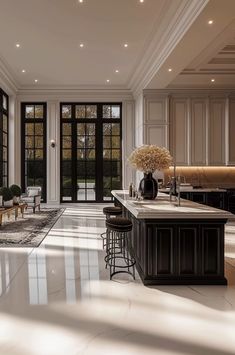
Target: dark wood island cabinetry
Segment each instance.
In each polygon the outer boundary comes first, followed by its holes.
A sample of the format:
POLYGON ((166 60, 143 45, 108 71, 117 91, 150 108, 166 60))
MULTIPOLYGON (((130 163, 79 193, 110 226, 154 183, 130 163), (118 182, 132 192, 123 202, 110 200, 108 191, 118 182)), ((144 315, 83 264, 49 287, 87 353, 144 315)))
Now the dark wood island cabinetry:
POLYGON ((224 226, 227 221, 232 215, 228 212, 195 203, 191 201, 182 200, 181 207, 169 201, 169 197, 165 194, 160 193, 156 200, 152 201, 135 201, 129 197, 127 191, 112 191, 114 197, 123 205, 125 216, 132 220, 133 226, 131 237, 131 251, 136 259, 136 266, 142 280, 145 285, 150 285, 179 284, 183 285, 192 284, 206 284, 210 285, 226 284, 226 280, 224 276, 224 226))

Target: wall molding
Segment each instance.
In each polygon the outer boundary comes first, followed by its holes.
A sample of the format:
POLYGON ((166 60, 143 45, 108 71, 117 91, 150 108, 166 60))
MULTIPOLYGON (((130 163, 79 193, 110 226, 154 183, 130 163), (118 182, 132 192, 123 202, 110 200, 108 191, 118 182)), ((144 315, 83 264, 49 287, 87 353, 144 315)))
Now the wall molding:
POLYGON ((7 92, 8 95, 13 95, 17 94, 18 88, 19 86, 16 80, 12 74, 10 70, 1 58, 0 59, 0 86, 3 90, 7 92))
POLYGON ((48 90, 40 89, 35 89, 33 90, 27 89, 19 90, 18 97, 21 101, 28 100, 48 100, 69 101, 73 102, 80 101, 90 101, 88 102, 95 101, 110 101, 108 102, 114 101, 133 100, 133 96, 130 90, 122 89, 124 90, 118 89, 86 89, 87 90, 79 89, 57 89, 53 90, 47 89, 48 90))

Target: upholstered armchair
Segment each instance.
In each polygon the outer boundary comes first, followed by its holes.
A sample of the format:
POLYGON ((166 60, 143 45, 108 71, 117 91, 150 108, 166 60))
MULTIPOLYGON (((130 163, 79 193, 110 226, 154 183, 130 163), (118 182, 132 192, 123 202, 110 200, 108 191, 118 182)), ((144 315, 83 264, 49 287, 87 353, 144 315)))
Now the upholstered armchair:
POLYGON ((35 213, 37 207, 40 212, 41 194, 41 187, 37 186, 28 186, 26 190, 26 194, 23 194, 21 198, 22 201, 26 203, 27 203, 28 207, 34 208, 33 209, 33 213, 35 213))

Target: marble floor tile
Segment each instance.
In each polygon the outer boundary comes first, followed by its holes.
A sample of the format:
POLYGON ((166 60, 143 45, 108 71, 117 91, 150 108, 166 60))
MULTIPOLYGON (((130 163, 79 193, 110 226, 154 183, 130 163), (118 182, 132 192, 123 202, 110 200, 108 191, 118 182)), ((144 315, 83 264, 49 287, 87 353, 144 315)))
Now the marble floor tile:
POLYGON ((103 205, 92 205, 68 207, 39 247, 34 249, 0 249, 1 270, 0 327, 0 354, 9 355, 117 355, 166 355, 190 354, 195 355, 231 355, 235 353, 235 269, 233 262, 233 247, 235 240, 235 230, 230 225, 226 231, 226 275, 228 279, 228 286, 172 286, 144 287, 138 276, 134 282, 131 277, 119 275, 114 281, 109 281, 109 273, 104 264, 104 255, 100 235, 105 229, 102 211, 103 205))

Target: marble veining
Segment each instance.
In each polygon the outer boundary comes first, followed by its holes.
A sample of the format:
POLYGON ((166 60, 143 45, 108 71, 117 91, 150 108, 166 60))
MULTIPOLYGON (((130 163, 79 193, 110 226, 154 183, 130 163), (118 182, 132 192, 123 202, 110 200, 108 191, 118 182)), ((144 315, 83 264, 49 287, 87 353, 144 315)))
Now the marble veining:
POLYGON ((137 218, 142 219, 166 219, 170 218, 179 219, 196 219, 200 218, 211 219, 217 219, 222 218, 227 219, 231 218, 232 220, 234 217, 231 213, 224 210, 221 210, 191 201, 182 199, 179 206, 178 202, 174 200, 170 201, 169 195, 159 192, 155 200, 142 200, 138 201, 130 197, 127 190, 117 190, 112 192, 113 196, 124 206, 137 218))
POLYGON ((228 286, 171 286, 144 287, 138 276, 135 282, 126 275, 120 275, 112 281, 109 280, 109 273, 104 266, 102 244, 99 234, 104 230, 103 206, 91 204, 87 206, 78 205, 67 209, 54 226, 39 248, 30 249, 4 248, 0 249, 0 354, 9 355, 111 355, 143 355, 180 355, 184 354, 199 355, 231 355, 235 353, 235 339, 234 335, 235 323, 235 222, 226 225, 226 276, 228 280, 228 286))
MULTIPOLYGON (((199 186, 213 189, 214 188, 235 188, 235 166, 203 166, 197 167, 199 166, 176 166, 176 175, 182 177, 187 183, 191 183, 194 186, 199 186)), ((164 179, 166 185, 173 175, 174 171, 173 166, 169 169, 165 170, 164 175, 164 179)))

